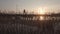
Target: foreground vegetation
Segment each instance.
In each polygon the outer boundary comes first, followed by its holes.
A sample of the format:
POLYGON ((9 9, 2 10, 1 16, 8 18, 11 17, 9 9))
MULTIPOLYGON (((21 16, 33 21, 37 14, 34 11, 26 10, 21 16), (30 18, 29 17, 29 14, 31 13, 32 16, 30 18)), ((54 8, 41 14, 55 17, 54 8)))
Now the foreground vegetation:
MULTIPOLYGON (((59 30, 60 26, 60 20, 55 20, 57 21, 53 20, 21 20, 19 16, 15 15, 10 14, 12 15, 6 14, 0 14, 0 34, 8 34, 6 33, 11 34, 60 34, 60 28, 59 30)), ((23 17, 25 17, 24 15, 23 17)))

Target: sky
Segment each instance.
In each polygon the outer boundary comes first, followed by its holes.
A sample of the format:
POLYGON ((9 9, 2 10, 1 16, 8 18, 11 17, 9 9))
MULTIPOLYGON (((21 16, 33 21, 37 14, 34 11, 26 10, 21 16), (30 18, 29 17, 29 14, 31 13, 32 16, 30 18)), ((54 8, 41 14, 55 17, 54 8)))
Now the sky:
POLYGON ((22 10, 25 9, 29 11, 31 10, 35 10, 40 7, 44 7, 42 8, 47 7, 49 10, 49 8, 60 9, 60 0, 0 0, 0 9, 5 9, 12 10, 16 10, 17 7, 18 10, 22 10))

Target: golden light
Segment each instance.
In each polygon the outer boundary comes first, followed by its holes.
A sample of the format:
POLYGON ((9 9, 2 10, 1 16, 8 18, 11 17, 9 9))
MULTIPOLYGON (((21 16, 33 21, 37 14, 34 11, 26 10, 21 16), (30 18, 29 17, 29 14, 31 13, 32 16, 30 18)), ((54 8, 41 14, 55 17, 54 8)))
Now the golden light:
POLYGON ((44 17, 42 16, 40 16, 40 20, 44 20, 44 17))
MULTIPOLYGON (((38 14, 41 14, 42 15, 47 13, 47 9, 49 8, 45 7, 42 8, 43 7, 41 7, 39 8, 38 9, 38 14)), ((44 16, 40 16, 40 20, 45 20, 45 17, 44 16)))
POLYGON ((38 8, 38 14, 45 14, 46 11, 45 8, 38 8))

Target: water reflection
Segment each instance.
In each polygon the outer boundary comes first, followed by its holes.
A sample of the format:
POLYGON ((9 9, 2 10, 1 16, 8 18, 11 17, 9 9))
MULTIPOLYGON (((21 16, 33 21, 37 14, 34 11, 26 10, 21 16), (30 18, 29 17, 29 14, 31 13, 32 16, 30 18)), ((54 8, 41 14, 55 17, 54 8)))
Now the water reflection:
MULTIPOLYGON (((60 20, 60 17, 56 17, 46 16, 34 16, 32 17, 20 17, 21 20, 60 20)), ((13 19, 14 19, 14 18, 13 17, 13 19)))
POLYGON ((45 17, 44 16, 40 16, 40 19, 38 20, 44 20, 45 17))

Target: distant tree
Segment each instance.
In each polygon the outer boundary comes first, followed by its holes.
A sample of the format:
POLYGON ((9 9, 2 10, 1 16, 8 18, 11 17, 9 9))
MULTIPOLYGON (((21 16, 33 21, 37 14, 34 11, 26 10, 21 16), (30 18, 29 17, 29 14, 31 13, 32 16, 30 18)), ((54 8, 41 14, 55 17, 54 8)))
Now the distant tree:
POLYGON ((1 14, 1 9, 0 12, 1 14))
POLYGON ((1 9, 0 12, 1 14, 1 9))
POLYGON ((25 14, 25 10, 24 8, 24 12, 25 14))
POLYGON ((23 14, 26 14, 26 10, 24 8, 23 14))

